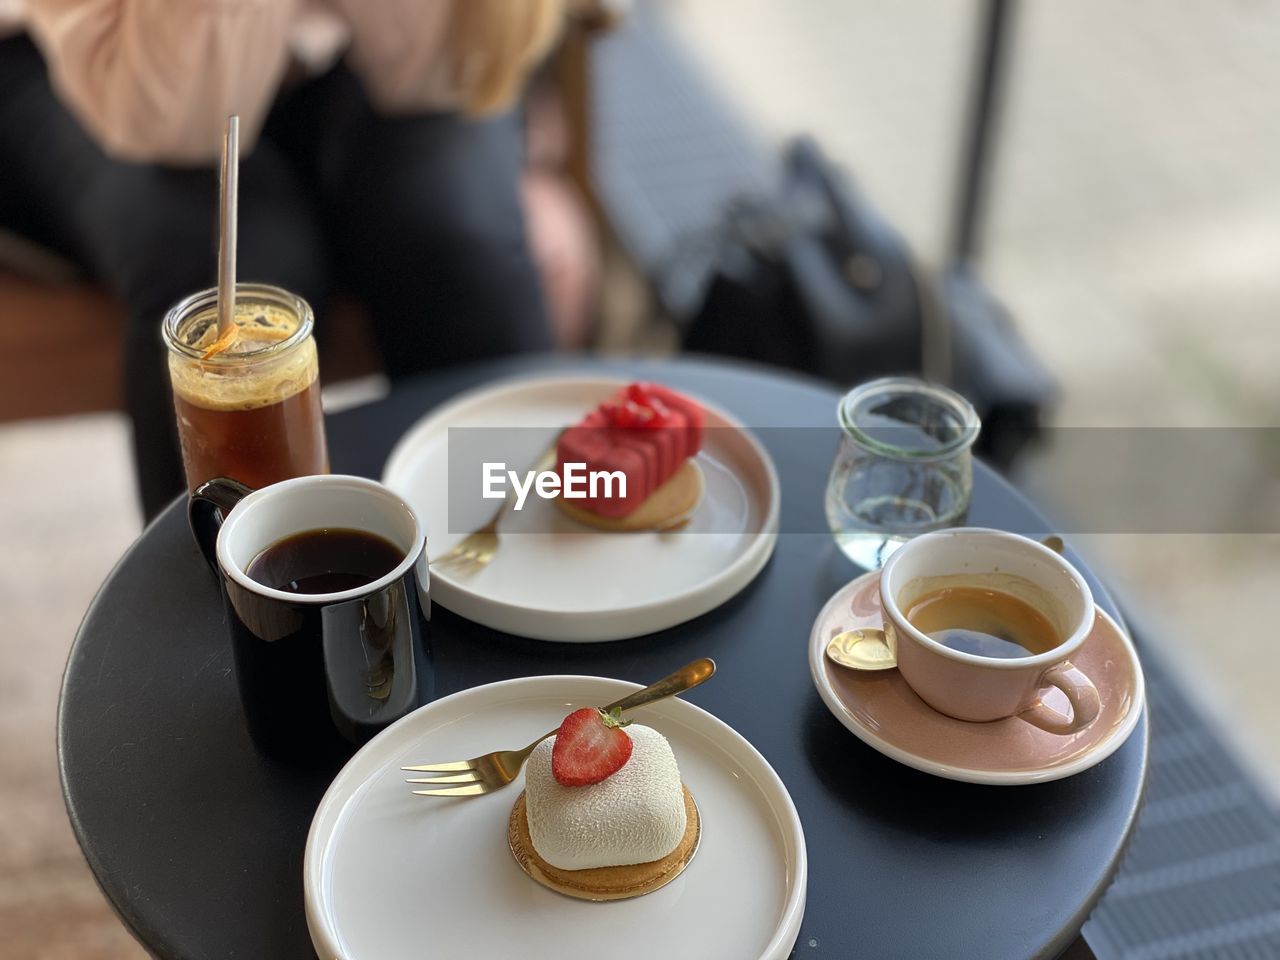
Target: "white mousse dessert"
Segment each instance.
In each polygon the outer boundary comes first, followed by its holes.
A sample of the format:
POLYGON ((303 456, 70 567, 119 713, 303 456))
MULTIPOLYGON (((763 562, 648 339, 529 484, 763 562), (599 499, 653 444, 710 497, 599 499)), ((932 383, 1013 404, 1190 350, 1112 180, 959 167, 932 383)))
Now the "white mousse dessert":
POLYGON ((633 744, 632 753, 623 766, 600 782, 585 786, 564 786, 554 777, 552 759, 554 737, 540 743, 527 762, 525 802, 530 839, 537 854, 552 866, 567 871, 653 862, 671 854, 680 844, 688 824, 681 778, 675 758, 667 739, 651 728, 633 723, 625 729, 633 744))

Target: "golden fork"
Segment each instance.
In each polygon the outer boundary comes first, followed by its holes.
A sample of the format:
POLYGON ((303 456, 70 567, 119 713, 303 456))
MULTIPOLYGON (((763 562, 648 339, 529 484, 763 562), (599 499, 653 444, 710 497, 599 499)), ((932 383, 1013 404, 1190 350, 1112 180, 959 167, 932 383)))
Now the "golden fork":
MULTIPOLYGON (((477 796, 505 787, 515 779, 531 753, 542 741, 555 734, 552 729, 521 750, 496 751, 467 760, 401 767, 403 771, 441 773, 445 776, 407 779, 408 784, 433 785, 439 789, 413 790, 416 796, 464 797, 477 796)), ((687 664, 661 680, 601 708, 606 712, 628 710, 682 693, 704 682, 714 674, 716 668, 713 659, 702 658, 687 664)))
MULTIPOLYGON (((431 567, 447 567, 454 569, 477 568, 486 566, 495 556, 499 545, 497 526, 511 501, 510 491, 486 524, 462 539, 448 551, 429 563, 431 567)), ((537 460, 532 470, 538 472, 547 469, 554 463, 557 444, 560 433, 537 460)))

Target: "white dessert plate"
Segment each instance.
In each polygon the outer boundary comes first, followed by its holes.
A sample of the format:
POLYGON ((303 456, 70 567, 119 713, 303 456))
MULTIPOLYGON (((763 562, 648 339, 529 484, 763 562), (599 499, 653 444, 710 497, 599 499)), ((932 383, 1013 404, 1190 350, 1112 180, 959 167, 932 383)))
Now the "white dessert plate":
POLYGON ((805 904, 807 864, 803 830, 787 789, 767 762, 743 737, 712 715, 683 700, 667 700, 634 711, 635 718, 663 733, 671 743, 684 781, 699 804, 703 827, 699 851, 682 875, 658 891, 635 899, 598 903, 569 898, 542 887, 525 874, 508 849, 507 821, 524 779, 492 794, 460 800, 412 796, 401 765, 469 757, 493 749, 518 746, 555 727, 573 708, 610 702, 639 687, 619 680, 576 676, 544 676, 509 680, 469 689, 422 707, 378 735, 349 761, 327 791, 312 822, 304 859, 305 909, 314 948, 323 960, 434 960, 438 958, 554 957, 558 960, 680 960, 773 960, 787 957, 797 938, 805 904))
MULTIPOLYGON (((897 670, 859 671, 833 663, 824 653, 832 637, 851 629, 879 628, 882 624, 878 570, 857 578, 835 593, 816 618, 809 640, 809 665, 816 690, 835 717, 861 740, 887 756, 916 769, 948 779, 994 785, 1014 785, 1044 782, 1075 775, 1103 761, 1122 745, 1138 724, 1145 703, 1144 680, 1138 657, 1125 631, 1104 611, 1097 609, 1093 629, 1072 660, 1097 686, 1102 704, 1098 717, 1082 730, 1067 736, 1048 733, 1016 717, 981 723, 958 720, 935 711, 917 696, 897 670)), ((1052 688, 1043 694, 1044 702, 1061 713, 1071 712, 1063 693, 1052 688)))
MULTIPOLYGON (((436 602, 467 619, 510 633, 542 640, 593 642, 629 638, 668 628, 714 609, 747 586, 769 559, 776 541, 780 499, 777 472, 766 450, 738 420, 694 396, 707 412, 704 444, 697 461, 705 481, 704 496, 687 527, 667 533, 606 533, 586 528, 561 512, 553 503, 531 495, 519 512, 508 510, 499 524, 499 553, 487 566, 477 569, 432 568, 432 596, 436 602)), ((520 473, 530 468, 563 428, 574 423, 628 381, 614 378, 557 376, 509 381, 465 393, 428 415, 404 435, 391 454, 381 479, 408 501, 428 525, 430 558, 438 558, 491 517, 498 501, 482 499, 480 478, 452 490, 449 481, 449 428, 510 428, 469 433, 467 441, 495 445, 492 456, 520 473)))

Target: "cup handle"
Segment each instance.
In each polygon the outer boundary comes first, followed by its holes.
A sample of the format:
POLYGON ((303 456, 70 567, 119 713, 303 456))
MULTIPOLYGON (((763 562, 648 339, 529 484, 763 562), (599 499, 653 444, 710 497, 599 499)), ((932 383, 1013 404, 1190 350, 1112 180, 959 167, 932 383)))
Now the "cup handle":
POLYGON ((1071 705, 1072 713, 1069 717, 1047 706, 1039 698, 1031 707, 1017 714, 1020 718, 1049 733, 1064 735, 1074 733, 1091 723, 1098 715, 1100 708, 1100 699, 1097 689, 1089 678, 1069 661, 1064 661, 1047 669, 1041 678, 1041 687, 1052 686, 1062 691, 1071 705))
POLYGON ((251 488, 235 480, 227 478, 215 478, 202 484, 191 494, 188 504, 189 524, 197 544, 212 570, 217 574, 216 542, 219 531, 225 518, 244 497, 253 492, 251 488))

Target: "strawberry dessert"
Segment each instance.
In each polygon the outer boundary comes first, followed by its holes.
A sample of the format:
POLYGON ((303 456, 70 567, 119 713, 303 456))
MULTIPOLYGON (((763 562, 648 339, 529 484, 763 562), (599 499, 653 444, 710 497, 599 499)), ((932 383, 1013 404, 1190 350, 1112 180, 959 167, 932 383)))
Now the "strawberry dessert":
POLYGON ((593 708, 583 708, 566 717, 556 735, 540 744, 528 759, 524 791, 512 811, 508 836, 514 854, 529 874, 554 890, 584 899, 607 900, 636 896, 655 890, 678 874, 693 855, 700 831, 697 809, 683 783, 669 742, 655 730, 593 708))
POLYGON ((572 517, 601 528, 626 530, 657 529, 679 520, 692 510, 701 494, 701 477, 691 460, 701 448, 706 414, 695 401, 659 384, 636 382, 620 389, 563 434, 557 443, 557 469, 563 477, 566 463, 584 464, 586 472, 622 473, 626 479, 624 496, 619 489, 597 489, 596 494, 569 501, 562 497, 558 502, 572 517))

